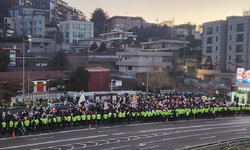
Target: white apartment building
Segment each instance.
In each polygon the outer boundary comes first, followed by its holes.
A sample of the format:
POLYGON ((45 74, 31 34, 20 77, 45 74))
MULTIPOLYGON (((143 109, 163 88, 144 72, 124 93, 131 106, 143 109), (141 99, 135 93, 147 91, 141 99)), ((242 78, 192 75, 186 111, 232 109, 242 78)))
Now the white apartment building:
POLYGON ((67 20, 59 22, 60 27, 60 31, 63 32, 64 40, 64 42, 68 44, 73 43, 77 44, 79 40, 87 38, 93 38, 94 34, 94 23, 89 21, 85 21, 79 20, 79 17, 75 15, 68 15, 67 18, 67 20))
POLYGON ((173 51, 177 51, 181 48, 185 47, 188 43, 188 41, 163 40, 160 40, 156 41, 152 41, 139 43, 141 44, 141 48, 135 49, 131 49, 125 52, 117 52, 116 55, 119 56, 119 61, 116 62, 116 64, 119 68, 119 71, 127 74, 134 75, 137 73, 145 73, 145 72, 154 70, 161 71, 165 68, 168 67, 172 67, 172 61, 173 51))
POLYGON ((225 70, 226 68, 226 44, 227 40, 226 36, 227 32, 226 26, 227 22, 223 20, 219 20, 221 21, 217 21, 205 23, 203 25, 202 46, 202 64, 205 64, 210 65, 211 63, 215 65, 216 64, 218 64, 217 67, 218 70, 225 70))
POLYGON ((237 68, 243 68, 250 69, 249 53, 250 43, 249 44, 250 36, 250 16, 242 17, 233 16, 231 17, 227 17, 227 46, 226 44, 227 49, 226 66, 226 70, 236 71, 237 68))

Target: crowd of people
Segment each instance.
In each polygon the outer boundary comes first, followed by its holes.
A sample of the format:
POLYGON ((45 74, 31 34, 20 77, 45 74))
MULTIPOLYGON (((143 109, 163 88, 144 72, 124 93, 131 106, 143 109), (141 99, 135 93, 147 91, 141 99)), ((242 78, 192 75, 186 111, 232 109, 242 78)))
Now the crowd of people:
MULTIPOLYGON (((158 96, 154 97, 142 95, 121 95, 115 99, 108 99, 98 103, 93 100, 87 98, 86 101, 79 103, 79 99, 76 101, 72 101, 75 105, 67 110, 60 111, 52 107, 50 107, 49 111, 42 107, 23 110, 17 114, 13 114, 9 111, 2 111, 0 117, 0 130, 3 135, 11 135, 14 133, 17 135, 32 134, 50 131, 55 131, 64 130, 69 127, 87 127, 91 125, 107 124, 126 123, 140 122, 163 121, 176 121, 181 119, 210 118, 220 117, 241 114, 250 115, 250 108, 248 105, 242 106, 234 105, 228 106, 221 104, 219 105, 214 101, 202 98, 202 95, 179 95, 171 94, 167 96, 158 96)), ((64 105, 62 101, 60 105, 64 105)))

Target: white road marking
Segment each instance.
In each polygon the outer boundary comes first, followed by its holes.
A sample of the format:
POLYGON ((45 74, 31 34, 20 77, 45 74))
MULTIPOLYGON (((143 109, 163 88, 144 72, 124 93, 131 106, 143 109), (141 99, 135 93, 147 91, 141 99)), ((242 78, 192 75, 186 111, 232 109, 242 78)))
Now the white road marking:
POLYGON ((115 134, 111 134, 114 135, 121 135, 126 133, 113 133, 115 134))
POLYGON ((111 147, 113 148, 101 149, 104 150, 111 150, 123 148, 130 147, 132 145, 123 145, 125 146, 111 147))
MULTIPOLYGON (((18 139, 29 137, 34 137, 48 135, 61 134, 71 132, 86 131, 88 131, 88 129, 79 129, 75 130, 72 130, 64 131, 49 133, 45 133, 33 135, 19 136, 15 138, 18 139)), ((1 138, 0 141, 5 140, 13 140, 10 138, 1 138)), ((91 130, 95 130, 97 128, 91 128, 91 130)))
POLYGON ((50 136, 50 137, 37 138, 32 139, 28 139, 28 141, 31 141, 44 139, 54 138, 54 136, 50 136))
POLYGON ((219 121, 207 121, 209 122, 204 122, 207 123, 215 123, 219 121))
POLYGON ((151 149, 159 147, 159 145, 155 146, 154 146, 143 148, 142 148, 139 150, 151 149))
POLYGON ((51 141, 43 142, 39 143, 35 143, 22 145, 12 146, 0 148, 0 150, 11 149, 17 148, 28 147, 32 146, 43 145, 47 144, 56 143, 70 141, 80 140, 85 139, 96 138, 101 137, 105 137, 109 135, 99 135, 97 136, 89 136, 85 137, 73 138, 61 140, 51 141))
POLYGON ((100 129, 105 129, 110 128, 112 127, 100 127, 100 129))
MULTIPOLYGON (((146 132, 155 132, 159 131, 172 130, 182 129, 191 128, 196 128, 207 127, 211 127, 215 126, 213 127, 221 126, 230 125, 234 125, 235 123, 235 122, 233 123, 226 123, 214 124, 202 125, 188 126, 182 127, 170 128, 156 129, 150 130, 146 130, 138 131, 143 133, 146 132)), ((237 122, 237 124, 239 124, 250 123, 250 122, 237 122)), ((215 127, 214 129, 216 129, 215 127)))
POLYGON ((128 126, 140 126, 145 125, 158 124, 163 124, 161 123, 158 122, 154 123, 147 123, 135 124, 125 125, 128 126))
POLYGON ((210 136, 210 137, 198 138, 201 140, 213 138, 217 137, 215 136, 210 136))
POLYGON ((236 133, 239 134, 249 134, 247 132, 243 132, 241 133, 236 133))
POLYGON ((116 131, 118 130, 105 130, 101 131, 97 131, 100 132, 107 132, 116 131))

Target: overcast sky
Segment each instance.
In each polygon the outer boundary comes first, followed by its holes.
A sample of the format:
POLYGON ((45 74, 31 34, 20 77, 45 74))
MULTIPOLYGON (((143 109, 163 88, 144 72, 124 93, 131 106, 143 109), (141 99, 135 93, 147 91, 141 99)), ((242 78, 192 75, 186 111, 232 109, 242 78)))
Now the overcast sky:
POLYGON ((250 0, 64 0, 71 6, 80 9, 87 17, 89 19, 91 14, 96 8, 101 7, 107 12, 110 17, 117 15, 128 16, 139 16, 144 18, 148 22, 153 23, 157 23, 157 18, 159 23, 163 21, 170 20, 174 17, 175 19, 175 24, 182 24, 188 22, 196 23, 198 25, 207 22, 211 21, 224 19, 225 20, 227 16, 242 16, 243 9, 249 9, 250 0))

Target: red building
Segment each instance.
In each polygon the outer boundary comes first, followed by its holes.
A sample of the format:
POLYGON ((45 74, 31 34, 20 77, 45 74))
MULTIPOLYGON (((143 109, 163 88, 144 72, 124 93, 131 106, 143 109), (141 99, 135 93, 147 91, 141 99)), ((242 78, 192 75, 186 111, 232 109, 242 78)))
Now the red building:
POLYGON ((104 91, 109 90, 109 80, 110 72, 109 74, 110 69, 99 67, 95 67, 97 68, 86 68, 86 69, 90 74, 88 86, 88 91, 104 91))

